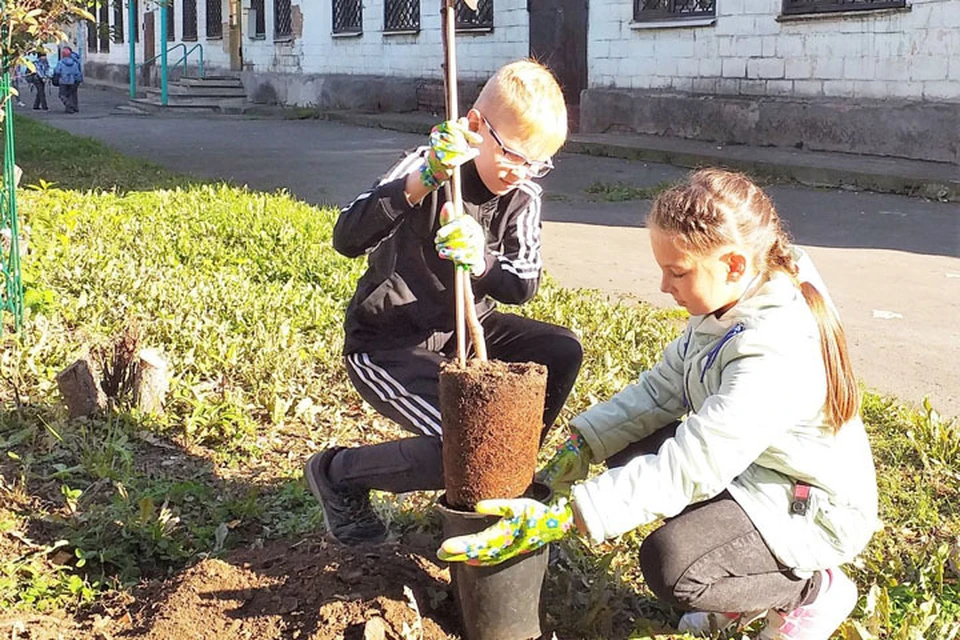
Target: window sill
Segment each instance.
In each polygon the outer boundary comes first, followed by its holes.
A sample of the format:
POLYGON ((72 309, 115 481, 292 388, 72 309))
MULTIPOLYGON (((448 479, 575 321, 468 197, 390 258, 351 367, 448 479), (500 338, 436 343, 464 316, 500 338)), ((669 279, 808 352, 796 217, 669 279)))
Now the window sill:
POLYGON ((360 38, 363 34, 362 30, 355 32, 335 32, 331 34, 331 37, 337 39, 360 38))
POLYGON ((419 29, 408 29, 404 30, 399 30, 383 31, 383 36, 402 36, 419 35, 420 31, 419 29))
POLYGON ((854 18, 868 18, 883 17, 896 14, 910 12, 912 11, 912 5, 907 5, 903 7, 896 7, 880 9, 867 9, 848 11, 822 12, 798 14, 787 14, 779 15, 775 20, 779 22, 801 22, 833 19, 854 18))
POLYGON ((195 42, 199 39, 195 36, 185 36, 181 38, 181 41, 186 42, 195 42))
POLYGON ((632 21, 629 25, 632 30, 669 29, 676 28, 692 28, 712 26, 716 24, 716 17, 702 17, 698 18, 680 18, 669 20, 632 21))
POLYGON ((479 34, 479 35, 491 33, 494 31, 493 27, 457 27, 455 30, 456 33, 461 34, 479 34))
POLYGON ((273 39, 274 44, 281 45, 291 45, 294 43, 294 39, 292 35, 285 35, 283 36, 275 36, 273 39))
POLYGON ((218 36, 209 36, 209 35, 204 38, 208 41, 220 41, 224 40, 222 35, 218 36))

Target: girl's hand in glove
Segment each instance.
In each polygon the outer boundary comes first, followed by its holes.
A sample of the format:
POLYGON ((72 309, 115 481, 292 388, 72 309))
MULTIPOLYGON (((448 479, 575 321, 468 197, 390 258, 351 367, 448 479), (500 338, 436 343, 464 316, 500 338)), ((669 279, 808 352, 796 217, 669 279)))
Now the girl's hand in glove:
POLYGON ((551 459, 537 474, 537 479, 551 487, 558 494, 569 494, 571 484, 585 479, 588 474, 591 456, 589 446, 577 431, 571 430, 571 434, 564 443, 560 445, 551 459))
POLYGON ((560 498, 549 505, 530 499, 520 498, 509 500, 483 500, 476 504, 476 511, 483 514, 504 516, 499 522, 476 534, 454 537, 444 541, 437 553, 439 559, 448 562, 464 562, 470 565, 495 565, 521 554, 532 552, 553 541, 561 539, 574 527, 574 514, 566 498, 560 498))

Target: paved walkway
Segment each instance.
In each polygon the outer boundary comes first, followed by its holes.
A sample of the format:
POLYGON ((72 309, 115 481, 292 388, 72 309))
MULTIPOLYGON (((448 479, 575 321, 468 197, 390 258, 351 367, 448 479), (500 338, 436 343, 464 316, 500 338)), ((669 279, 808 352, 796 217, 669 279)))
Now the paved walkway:
MULTIPOLYGON (((927 394, 943 414, 960 416, 960 239, 960 204, 856 191, 775 185, 768 188, 795 239, 812 253, 843 315, 857 371, 870 387, 916 404, 927 394)), ((37 117, 73 133, 95 137, 126 153, 147 158, 171 168, 215 179, 226 179, 264 190, 283 188, 314 204, 344 204, 365 188, 405 150, 422 142, 422 135, 322 121, 189 116, 136 116, 116 111, 125 100, 122 93, 83 88, 80 114, 68 116, 56 110, 37 117)), ((688 170, 668 165, 561 153, 555 171, 543 181, 548 196, 544 208, 544 256, 547 269, 563 286, 596 288, 615 293, 631 294, 656 304, 671 305, 673 300, 658 291, 659 276, 642 223, 649 201, 605 202, 586 192, 587 186, 623 183, 639 188, 678 178, 688 170)))

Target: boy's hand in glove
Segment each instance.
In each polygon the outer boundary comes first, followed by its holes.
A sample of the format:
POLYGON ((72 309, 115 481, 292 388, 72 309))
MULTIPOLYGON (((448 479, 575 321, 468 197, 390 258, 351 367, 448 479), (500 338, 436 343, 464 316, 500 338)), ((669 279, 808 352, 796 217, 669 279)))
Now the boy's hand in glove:
POLYGON ((452 214, 452 204, 447 202, 441 211, 441 226, 435 237, 435 246, 439 256, 444 259, 450 260, 460 267, 469 268, 471 273, 475 277, 480 277, 486 271, 486 237, 484 229, 475 219, 468 215, 463 215, 453 221, 449 221, 452 214))
POLYGON ((454 169, 470 161, 479 155, 478 145, 483 141, 482 136, 470 130, 466 117, 456 121, 450 120, 442 122, 433 128, 429 137, 430 150, 420 172, 421 183, 430 190, 438 188, 442 183, 450 179, 454 169))
POLYGON ((551 487, 557 494, 569 494, 571 485, 586 478, 589 470, 591 455, 589 446, 580 434, 576 430, 571 430, 571 434, 564 443, 560 445, 551 459, 537 474, 537 479, 551 487))
POLYGON ((553 541, 561 539, 574 527, 574 517, 572 509, 565 498, 560 498, 549 505, 530 499, 520 498, 509 500, 483 500, 476 504, 476 511, 483 514, 504 516, 499 522, 475 534, 450 538, 444 541, 437 553, 439 559, 448 562, 464 562, 470 565, 495 565, 521 554, 532 552, 553 541))

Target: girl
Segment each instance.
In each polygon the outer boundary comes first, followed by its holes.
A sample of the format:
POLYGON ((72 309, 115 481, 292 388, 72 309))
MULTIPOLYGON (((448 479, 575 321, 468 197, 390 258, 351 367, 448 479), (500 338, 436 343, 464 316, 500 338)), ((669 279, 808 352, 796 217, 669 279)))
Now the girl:
POLYGON ((644 540, 640 550, 641 568, 648 586, 663 600, 690 611, 680 620, 680 631, 709 633, 766 615, 762 640, 826 640, 850 613, 857 601, 856 585, 838 568, 863 549, 878 526, 875 470, 864 427, 858 415, 859 397, 841 324, 819 276, 805 254, 790 245, 773 205, 764 192, 742 175, 713 169, 697 172, 686 183, 660 194, 647 218, 653 252, 662 273, 662 289, 692 314, 683 336, 667 347, 661 361, 632 385, 573 419, 571 436, 540 474, 559 494, 575 480, 571 498, 544 505, 528 499, 481 501, 478 511, 506 516, 482 533, 445 540, 437 554, 444 560, 489 565, 537 548, 575 528, 598 543, 661 517, 669 520, 644 540), (590 462, 606 461, 609 471, 584 482, 590 462))

